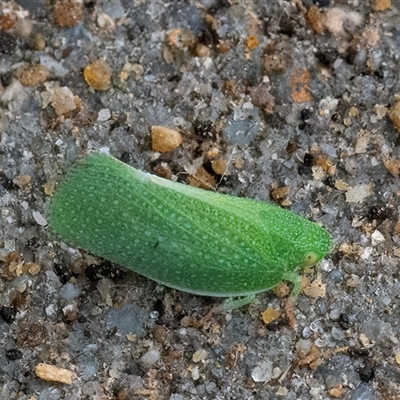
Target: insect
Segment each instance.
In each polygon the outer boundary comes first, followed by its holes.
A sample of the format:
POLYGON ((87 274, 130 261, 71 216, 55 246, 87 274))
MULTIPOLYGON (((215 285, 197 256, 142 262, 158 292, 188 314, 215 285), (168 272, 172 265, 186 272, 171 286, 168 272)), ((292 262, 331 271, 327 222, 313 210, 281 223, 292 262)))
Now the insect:
POLYGON ((316 224, 270 203, 211 192, 171 181, 137 170, 106 154, 92 153, 72 168, 56 190, 49 209, 49 223, 54 232, 67 243, 123 266, 166 286, 194 294, 221 297, 250 296, 276 286, 283 278, 292 280, 295 270, 314 265, 329 252, 331 244, 329 233, 316 224))

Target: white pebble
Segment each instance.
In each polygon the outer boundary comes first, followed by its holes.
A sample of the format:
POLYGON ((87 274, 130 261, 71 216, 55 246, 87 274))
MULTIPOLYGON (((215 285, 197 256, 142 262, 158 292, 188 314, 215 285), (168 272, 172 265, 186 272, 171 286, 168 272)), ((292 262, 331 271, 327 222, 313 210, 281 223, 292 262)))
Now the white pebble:
POLYGON ((98 116, 97 121, 102 122, 109 120, 111 116, 111 113, 109 109, 105 108, 103 109, 102 109, 98 112, 98 116))
POLYGON ((266 362, 262 362, 252 370, 251 376, 254 381, 257 382, 267 382, 271 380, 272 374, 272 363, 269 361, 264 361, 266 362))
POLYGON ((154 350, 150 350, 146 353, 140 358, 139 363, 144 367, 150 367, 156 363, 160 358, 160 354, 159 351, 152 349, 154 350))
POLYGON ((37 223, 42 226, 46 226, 47 224, 47 220, 42 216, 40 212, 34 211, 33 211, 32 215, 37 223))

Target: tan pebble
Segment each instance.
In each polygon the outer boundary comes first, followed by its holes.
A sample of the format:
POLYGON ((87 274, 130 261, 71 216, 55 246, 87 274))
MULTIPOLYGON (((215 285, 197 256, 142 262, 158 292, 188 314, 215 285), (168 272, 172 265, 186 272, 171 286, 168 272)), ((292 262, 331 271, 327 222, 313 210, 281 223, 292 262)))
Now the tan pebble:
POLYGON ((19 175, 13 179, 14 184, 16 184, 19 188, 24 189, 29 188, 31 183, 31 176, 27 175, 19 175))
POLYGON ((152 150, 162 153, 170 152, 179 147, 182 142, 182 138, 181 134, 177 131, 163 126, 151 126, 152 150))
POLYGON ((377 115, 378 120, 379 120, 383 119, 386 115, 388 111, 387 107, 386 107, 383 105, 378 104, 374 106, 372 111, 377 115))
POLYGON ((400 100, 397 100, 388 111, 388 115, 391 120, 393 123, 398 133, 400 133, 400 100))
POLYGON ((14 26, 15 22, 15 17, 8 13, 4 13, 1 19, 0 20, 0 27, 3 31, 7 31, 11 29, 14 26))
POLYGON ((115 24, 114 20, 110 16, 105 13, 100 13, 97 18, 97 23, 99 27, 105 30, 111 31, 115 29, 115 24))
POLYGON ((132 64, 130 63, 125 63, 120 73, 120 76, 121 80, 127 80, 130 75, 130 74, 132 70, 132 64))
POLYGON ((384 164, 387 169, 392 175, 396 177, 400 175, 400 159, 395 159, 387 161, 384 164))
POLYGON ((17 77, 20 82, 25 86, 34 87, 39 85, 45 82, 50 76, 50 71, 44 66, 39 64, 34 66, 27 69, 19 69, 17 72, 17 77))
POLYGON ((272 196, 273 200, 278 201, 285 199, 288 195, 290 191, 290 187, 286 186, 282 186, 275 189, 271 192, 271 198, 272 196))
POLYGON ((359 26, 362 22, 362 18, 360 14, 356 12, 343 9, 339 7, 332 7, 327 9, 323 18, 323 23, 326 29, 332 34, 337 37, 345 34, 345 22, 347 21, 355 26, 359 26))
POLYGON ((343 388, 341 384, 340 386, 335 388, 331 388, 329 391, 329 395, 332 397, 337 398, 341 397, 343 393, 343 388))
POLYGON ((289 207, 293 204, 292 203, 289 199, 285 199, 279 204, 283 207, 289 207))
POLYGON ((32 275, 36 275, 40 272, 41 268, 40 264, 36 263, 26 263, 28 273, 32 275))
POLYGON ((359 335, 359 339, 362 344, 365 348, 367 348, 371 347, 371 345, 370 341, 367 336, 363 333, 362 333, 359 335))
POLYGON ((294 69, 290 80, 290 84, 292 91, 291 95, 293 100, 298 103, 309 101, 311 101, 313 97, 312 96, 309 85, 310 79, 310 75, 309 71, 305 70, 298 69, 294 69))
POLYGON ((300 360, 299 361, 299 365, 307 365, 312 369, 316 369, 316 367, 320 364, 322 360, 320 359, 321 353, 320 349, 314 344, 311 344, 311 345, 310 349, 305 357, 300 360))
POLYGON ((238 169, 242 169, 244 166, 244 162, 245 162, 243 158, 241 157, 237 158, 234 162, 234 166, 238 169))
POLYGON ((352 117, 358 117, 360 113, 359 111, 360 110, 355 107, 351 107, 349 111, 349 116, 352 117))
POLYGON ((168 46, 172 46, 176 45, 178 41, 181 34, 181 30, 179 29, 173 29, 172 31, 168 33, 166 40, 166 42, 168 46))
POLYGON ((324 298, 326 295, 326 285, 322 283, 321 277, 319 274, 318 277, 308 286, 303 290, 304 294, 307 296, 315 299, 320 298, 324 298))
POLYGON ((82 21, 83 17, 83 0, 61 0, 56 3, 54 13, 54 18, 56 23, 61 27, 71 27, 75 26, 82 21))
POLYGON ((274 295, 279 298, 283 298, 289 296, 290 292, 291 294, 291 290, 290 287, 284 282, 279 283, 274 289, 274 295))
POLYGON ((279 386, 279 387, 276 393, 276 396, 279 396, 283 398, 286 397, 289 391, 286 387, 279 386))
POLYGON ((233 98, 237 99, 240 98, 240 92, 237 86, 234 82, 230 81, 225 81, 224 85, 226 90, 227 94, 233 98))
POLYGON ((281 316, 281 313, 277 311, 271 307, 269 307, 261 313, 261 317, 264 323, 267 324, 268 324, 275 320, 281 316))
POLYGON ((209 353, 205 350, 204 349, 200 349, 193 354, 192 359, 193 362, 197 363, 201 361, 203 361, 207 358, 209 353))
POLYGON ((374 0, 373 9, 375 11, 384 11, 391 8, 391 0, 374 0))
POLYGON ((205 20, 210 26, 212 30, 217 30, 220 25, 220 22, 216 19, 210 14, 206 14, 205 19, 205 20))
POLYGON ((168 46, 164 46, 163 50, 162 51, 162 55, 165 62, 169 64, 172 64, 174 61, 175 60, 173 52, 170 50, 168 46))
POLYGON ((194 53, 197 57, 209 57, 210 55, 210 49, 205 45, 200 43, 195 46, 194 53))
POLYGON ((137 339, 137 335, 131 332, 127 334, 126 335, 127 340, 131 342, 135 342, 137 339))
POLYGON ((316 180, 321 180, 325 177, 325 173, 322 168, 323 167, 315 165, 313 166, 312 167, 312 171, 313 179, 316 180))
POLYGON ((143 76, 144 72, 144 68, 141 64, 135 63, 132 66, 132 71, 134 75, 134 79, 137 80, 138 80, 143 76))
POLYGON ((68 384, 72 384, 73 373, 67 369, 59 368, 48 364, 40 363, 35 367, 35 372, 38 377, 44 380, 49 381, 58 382, 68 384))
POLYGON ((34 37, 33 46, 35 50, 39 50, 39 51, 44 49, 46 44, 44 37, 42 33, 36 33, 34 37))
POLYGON ((364 31, 361 38, 360 43, 361 47, 373 47, 377 45, 381 38, 380 33, 380 31, 376 28, 371 27, 367 27, 364 31))
POLYGON ((318 8, 317 6, 312 6, 308 11, 306 14, 306 18, 308 22, 311 26, 315 33, 320 34, 322 34, 325 30, 324 20, 324 16, 318 8))
POLYGON ((153 171, 156 175, 165 179, 171 180, 172 176, 172 172, 169 167, 168 164, 164 163, 161 163, 154 168, 153 171))
POLYGON ((333 167, 333 163, 330 159, 323 155, 320 155, 315 158, 315 164, 323 169, 323 171, 327 172, 333 167))
POLYGON ((183 327, 187 327, 191 326, 191 324, 192 318, 188 316, 186 316, 181 319, 180 324, 183 327))
POLYGON ((77 107, 74 95, 69 88, 65 87, 60 87, 55 89, 54 89, 51 102, 58 116, 60 116, 65 114, 76 109, 77 107))
POLYGON ((336 166, 332 165, 333 166, 328 167, 328 170, 327 171, 328 175, 332 176, 335 175, 336 171, 336 166))
POLYGON ((227 175, 227 162, 225 159, 221 158, 217 158, 217 159, 212 161, 211 164, 213 170, 216 174, 221 175, 227 175))
POLYGON ((395 232, 396 234, 400 234, 400 220, 399 218, 395 226, 395 232))
POLYGON ((98 59, 92 63, 87 66, 84 70, 84 77, 89 86, 93 87, 95 89, 100 91, 104 91, 110 88, 111 84, 111 69, 108 63, 104 60, 98 59))
POLYGON ((227 53, 230 49, 231 47, 231 43, 229 41, 225 40, 220 40, 217 46, 217 47, 221 54, 222 53, 227 53))
POLYGON ((255 49, 259 44, 259 42, 256 36, 249 36, 246 42, 246 46, 251 50, 255 49))
POLYGON ((195 174, 190 176, 189 179, 189 184, 192 186, 208 190, 214 189, 216 186, 216 182, 213 176, 212 176, 202 167, 200 167, 195 174))
POLYGON ((335 183, 335 188, 339 190, 346 191, 350 189, 350 185, 343 181, 338 179, 335 183))
POLYGON ((153 329, 153 336, 155 340, 159 343, 164 343, 168 336, 168 332, 167 330, 164 326, 158 325, 156 325, 153 329))
POLYGON ((207 153, 207 157, 210 159, 216 159, 219 154, 219 149, 217 147, 213 147, 209 149, 207 153))

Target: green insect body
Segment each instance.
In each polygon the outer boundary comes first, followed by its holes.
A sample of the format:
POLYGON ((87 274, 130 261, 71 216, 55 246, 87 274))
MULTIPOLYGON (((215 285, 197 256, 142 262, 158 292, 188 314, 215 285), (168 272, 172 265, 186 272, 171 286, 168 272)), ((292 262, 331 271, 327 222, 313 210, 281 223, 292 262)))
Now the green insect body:
POLYGON ((211 192, 163 179, 133 168, 108 155, 92 153, 74 167, 57 189, 51 202, 49 216, 50 225, 57 235, 69 244, 97 255, 136 272, 169 287, 196 294, 222 297, 247 296, 270 289, 297 269, 315 264, 326 255, 330 248, 330 236, 323 228, 295 214, 268 203, 211 192))

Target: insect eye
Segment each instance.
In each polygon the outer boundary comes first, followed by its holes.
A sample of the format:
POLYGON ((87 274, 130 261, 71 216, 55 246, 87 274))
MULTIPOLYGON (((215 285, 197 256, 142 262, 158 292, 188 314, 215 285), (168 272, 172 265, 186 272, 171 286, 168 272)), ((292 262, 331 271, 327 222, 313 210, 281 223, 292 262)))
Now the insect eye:
POLYGON ((312 252, 311 252, 309 253, 308 253, 304 256, 303 263, 304 266, 311 266, 315 264, 317 262, 318 258, 316 254, 312 252))

